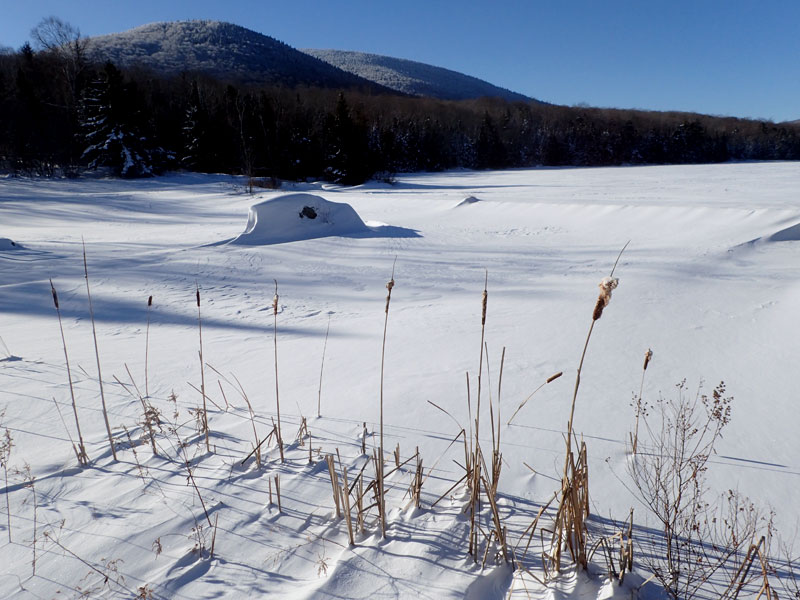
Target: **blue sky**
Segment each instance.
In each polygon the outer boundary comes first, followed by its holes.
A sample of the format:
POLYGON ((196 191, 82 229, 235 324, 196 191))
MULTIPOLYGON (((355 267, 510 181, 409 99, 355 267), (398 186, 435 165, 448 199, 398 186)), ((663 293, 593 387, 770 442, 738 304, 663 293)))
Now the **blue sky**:
POLYGON ((800 0, 586 0, 574 1, 502 0, 479 2, 440 0, 366 0, 314 2, 305 0, 174 0, 68 0, 3 0, 0 22, 0 44, 17 48, 30 38, 30 30, 45 16, 56 15, 76 26, 87 36, 124 30, 153 21, 196 19, 226 20, 263 33, 295 47, 328 48, 357 50, 416 60, 460 71, 527 95, 558 104, 688 111, 781 121, 800 119, 800 0))

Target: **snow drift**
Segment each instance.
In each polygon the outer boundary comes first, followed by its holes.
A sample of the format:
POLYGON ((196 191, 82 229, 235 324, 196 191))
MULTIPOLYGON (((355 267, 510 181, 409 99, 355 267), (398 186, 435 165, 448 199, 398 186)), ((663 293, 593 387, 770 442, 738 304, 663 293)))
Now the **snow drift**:
POLYGON ((471 205, 477 203, 481 201, 480 199, 474 196, 467 196, 455 206, 457 207, 455 208, 471 205))
POLYGON ((332 236, 341 236, 372 232, 349 204, 329 201, 313 194, 301 193, 293 193, 266 200, 250 207, 247 224, 244 232, 235 238, 229 243, 247 245, 267 245, 332 236))
POLYGON ((22 248, 21 245, 8 238, 0 237, 0 251, 4 251, 17 250, 22 248))
POLYGON ((766 241, 774 242, 793 241, 800 241, 800 223, 794 225, 779 231, 766 238, 766 241))

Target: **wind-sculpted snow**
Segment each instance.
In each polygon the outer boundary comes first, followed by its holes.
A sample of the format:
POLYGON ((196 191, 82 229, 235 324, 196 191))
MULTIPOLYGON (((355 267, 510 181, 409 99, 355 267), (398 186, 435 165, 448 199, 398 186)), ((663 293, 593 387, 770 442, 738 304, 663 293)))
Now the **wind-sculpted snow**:
POLYGON ((0 237, 0 251, 18 250, 22 248, 22 246, 16 242, 8 238, 0 237))
MULTIPOLYGON (((141 180, 4 178, 0 187, 0 449, 9 433, 8 483, 0 467, 0 598, 213 598, 477 600, 663 598, 644 565, 646 556, 665 556, 662 530, 630 489, 632 395, 641 393, 651 415, 659 398, 671 401, 681 380, 693 399, 702 379, 708 394, 723 379, 733 400, 731 420, 709 460, 705 480, 714 493, 735 488, 762 507, 774 509, 777 532, 791 544, 800 514, 796 356, 800 337, 798 166, 793 162, 400 174, 395 183, 371 182, 356 188, 308 181, 247 195, 245 178, 184 173, 141 180), (617 556, 620 542, 597 546, 588 572, 566 565, 556 579, 543 586, 542 560, 556 508, 543 509, 561 486, 566 426, 588 328, 593 331, 582 368, 572 431, 587 444, 591 540, 620 533, 633 507, 634 570, 621 585, 609 579, 603 556, 617 556), (479 557, 468 556, 470 520, 463 431, 473 433, 479 424, 487 464, 493 436, 498 436, 502 459, 495 506, 514 556, 507 562, 495 541, 491 503, 483 501, 477 513, 479 557), (353 521, 353 546, 342 507, 337 513, 326 455, 363 502, 364 522, 353 521), (387 495, 386 540, 376 516, 374 486, 382 391, 387 495), (87 291, 88 270, 107 412, 118 459, 113 461, 104 424, 87 291), (418 450, 424 479, 417 508, 411 496, 418 450), (77 466, 75 411, 90 464, 77 466), (198 427, 204 396, 208 400, 209 450, 198 427), (614 297, 593 322, 600 282, 614 297), (284 462, 275 441, 279 394, 284 462), (488 279, 485 337, 482 345, 482 292, 488 279), (642 357, 653 350, 643 382, 642 357), (49 281, 57 291, 61 330, 49 281), (393 277, 391 304, 387 311, 387 282, 393 277)), ((640 457, 653 448, 645 425, 639 428, 640 457)), ((773 586, 789 573, 777 555, 773 586)))
POLYGON ((245 231, 231 241, 232 244, 251 245, 265 245, 290 242, 332 236, 340 236, 356 234, 365 234, 371 231, 364 223, 352 207, 345 203, 332 202, 311 194, 299 193, 285 195, 265 200, 250 207, 245 231))

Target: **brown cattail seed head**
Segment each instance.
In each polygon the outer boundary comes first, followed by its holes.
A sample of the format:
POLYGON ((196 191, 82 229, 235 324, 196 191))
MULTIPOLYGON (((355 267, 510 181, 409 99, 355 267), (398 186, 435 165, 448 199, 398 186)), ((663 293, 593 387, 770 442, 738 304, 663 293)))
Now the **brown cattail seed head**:
POLYGON ((546 383, 548 384, 555 380, 559 378, 563 375, 563 372, 559 372, 547 378, 546 383))
POLYGON ((57 309, 59 308, 59 304, 58 300, 57 293, 51 281, 51 290, 55 307, 57 309))
POLYGON ((604 277, 598 285, 600 292, 593 313, 593 320, 598 320, 602 315, 603 310, 610 302, 612 292, 618 285, 619 280, 616 278, 608 277, 604 277))
POLYGON ((488 296, 488 292, 485 288, 482 295, 482 325, 485 325, 487 310, 488 296))
POLYGON ((152 306, 153 298, 153 297, 151 294, 148 299, 148 307, 152 306))
POLYGON ((391 294, 393 288, 395 284, 393 277, 386 285, 388 292, 386 300, 385 313, 387 313, 388 314, 390 302, 391 294))
POLYGON ((273 314, 277 316, 278 309, 279 297, 277 293, 273 296, 273 301, 272 305, 273 309, 273 314))
POLYGON ((652 359, 653 353, 651 349, 648 349, 645 354, 644 362, 643 366, 643 370, 646 370, 651 359, 652 359))
POLYGON ((200 306, 200 295, 199 288, 197 288, 196 291, 196 302, 198 309, 200 306))

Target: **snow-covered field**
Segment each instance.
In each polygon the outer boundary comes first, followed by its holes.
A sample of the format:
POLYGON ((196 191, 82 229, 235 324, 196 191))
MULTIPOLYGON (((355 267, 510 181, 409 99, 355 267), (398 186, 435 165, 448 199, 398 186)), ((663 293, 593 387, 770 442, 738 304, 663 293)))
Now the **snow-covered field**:
MULTIPOLYGON (((707 472, 714 493, 733 488, 776 513, 775 524, 784 541, 795 540, 800 516, 800 420, 797 361, 800 338, 800 168, 794 163, 463 172, 399 176, 396 185, 373 183, 353 188, 310 183, 248 196, 240 179, 187 174, 138 181, 1 179, 0 196, 0 436, 7 429, 13 440, 0 510, 0 598, 116 597, 196 598, 231 597, 324 598, 519 598, 628 598, 650 574, 640 566, 621 588, 605 581, 601 560, 588 573, 570 568, 546 587, 502 562, 491 548, 483 568, 467 555, 468 522, 463 484, 446 493, 463 475, 464 447, 450 442, 469 423, 465 372, 469 372, 474 413, 481 338, 481 292, 488 272, 487 355, 484 359, 482 423, 489 424, 489 393, 497 406, 501 354, 505 348, 500 406, 502 465, 498 502, 512 546, 560 485, 566 427, 577 369, 601 281, 628 240, 614 275, 620 283, 591 336, 576 406, 575 430, 588 444, 592 527, 611 530, 635 508, 634 540, 652 539, 658 526, 630 491, 628 436, 635 423, 631 399, 640 390, 644 352, 655 352, 644 381, 644 400, 675 397, 675 385, 685 379, 691 396, 703 381, 705 394, 723 379, 733 400, 732 417, 707 472), (337 471, 373 478, 372 451, 377 447, 386 284, 395 269, 385 348, 384 429, 387 469, 419 451, 426 476, 419 509, 405 495, 414 474, 414 459, 387 477, 387 539, 382 539, 374 508, 351 548, 345 520, 337 517, 325 455, 334 454, 337 471), (243 391, 252 406, 257 437, 266 437, 277 417, 273 301, 278 281, 277 364, 285 463, 270 438, 260 469, 252 457, 253 429, 243 391), (90 463, 79 468, 68 436, 76 437, 68 375, 49 278, 58 294, 80 423, 90 463), (118 460, 113 461, 104 424, 82 255, 85 242, 105 400, 118 460), (195 410, 202 406, 196 285, 201 295, 202 345, 211 452, 196 429, 195 410), (155 457, 143 432, 141 392, 162 413, 155 457), (284 201, 281 214, 262 209, 248 224, 249 206, 290 192, 313 194, 284 201), (532 391, 558 370, 565 375, 540 389, 507 426, 508 417, 532 391), (209 519, 186 472, 184 451, 209 519), (310 436, 298 435, 304 416, 310 436)), ((534 575, 542 564, 530 554, 523 563, 534 575)), ((659 597, 653 583, 646 584, 640 597, 659 597)), ((490 428, 481 425, 486 447, 491 447, 490 428)))

